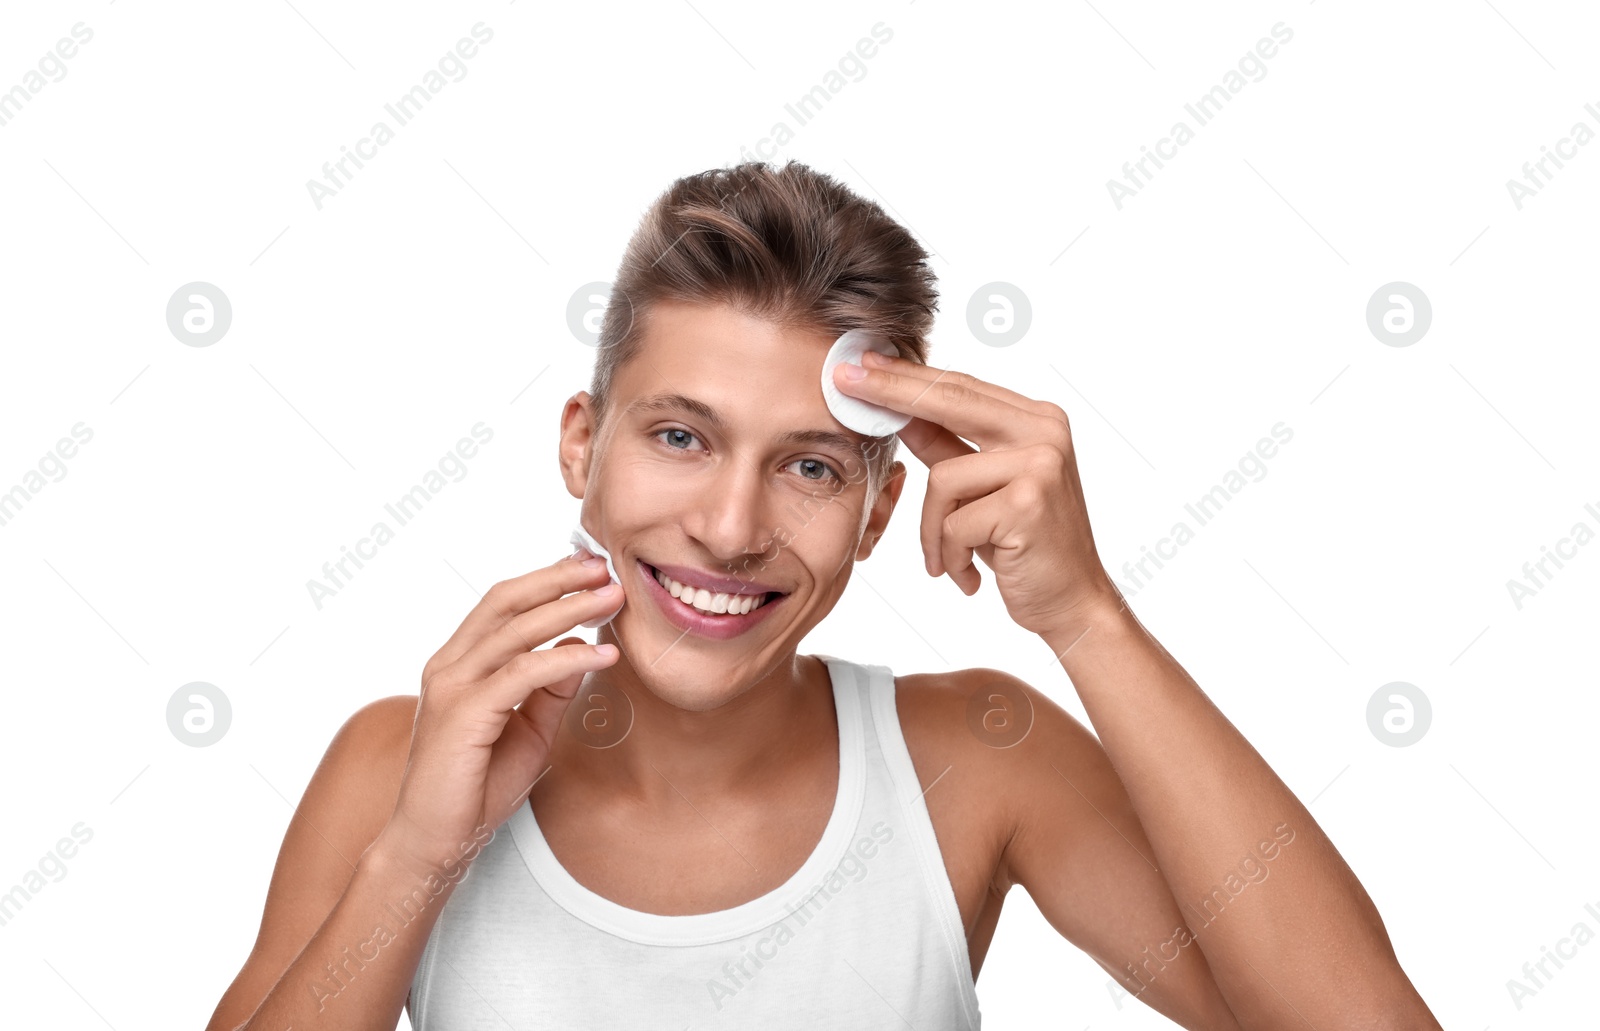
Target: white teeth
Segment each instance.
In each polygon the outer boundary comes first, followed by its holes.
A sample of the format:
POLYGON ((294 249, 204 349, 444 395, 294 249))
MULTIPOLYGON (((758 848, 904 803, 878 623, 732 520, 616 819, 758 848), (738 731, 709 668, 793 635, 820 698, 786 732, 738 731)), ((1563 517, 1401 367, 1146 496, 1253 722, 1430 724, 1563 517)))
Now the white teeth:
POLYGON ((756 595, 717 593, 688 586, 674 580, 657 570, 656 579, 673 597, 704 613, 743 615, 764 603, 765 595, 756 595))

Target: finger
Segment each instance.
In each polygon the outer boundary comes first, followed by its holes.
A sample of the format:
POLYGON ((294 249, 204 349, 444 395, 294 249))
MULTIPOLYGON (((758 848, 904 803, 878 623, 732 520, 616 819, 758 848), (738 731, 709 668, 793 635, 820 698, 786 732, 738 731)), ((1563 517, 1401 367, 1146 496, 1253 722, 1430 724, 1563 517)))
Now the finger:
POLYGON ((907 425, 898 432, 898 439, 927 467, 931 468, 942 461, 968 454, 974 454, 978 451, 954 433, 934 422, 914 417, 907 425))
POLYGON ((879 368, 865 367, 865 378, 854 381, 844 379, 840 364, 834 374, 836 386, 845 393, 942 426, 981 447, 1000 446, 1025 440, 1031 425, 1041 417, 979 387, 987 385, 968 374, 927 368, 910 361, 879 368))
MULTIPOLYGON (((966 379, 972 388, 1025 410, 1034 411, 1043 407, 1044 403, 1002 386, 960 373, 912 361, 896 355, 881 355, 877 352, 868 352, 862 356, 868 369, 880 369, 905 375, 929 382, 953 376, 966 379), (887 359, 882 365, 875 362, 876 357, 887 359)), ((1044 414, 1041 410, 1035 414, 1044 414)))
POLYGON ((484 595, 430 662, 435 669, 441 669, 455 663, 476 641, 504 626, 518 615, 577 591, 599 587, 610 579, 603 563, 596 567, 583 566, 579 555, 571 555, 544 567, 495 584, 484 595))
POLYGON ((944 520, 941 541, 941 554, 948 574, 969 597, 978 590, 982 577, 973 561, 974 550, 986 555, 992 565, 993 549, 1015 547, 1009 538, 1019 512, 1039 505, 1039 493, 1026 481, 1018 481, 980 499, 964 505, 944 520))
POLYGON ((586 622, 619 610, 625 602, 624 590, 617 584, 609 583, 598 588, 579 592, 516 615, 469 646, 459 659, 446 669, 450 677, 459 680, 477 680, 488 676, 520 654, 528 652, 586 622))
POLYGON ((922 511, 920 531, 922 548, 928 573, 936 577, 946 572, 943 544, 943 526, 946 519, 960 507, 1001 489, 1029 470, 1034 459, 1029 449, 976 452, 939 462, 929 470, 928 483, 922 511))
MULTIPOLYGON (((555 707, 560 711, 575 697, 586 673, 578 673, 560 682, 537 687, 518 705, 517 710, 537 729, 544 725, 540 719, 543 710, 551 706, 550 699, 555 699, 555 707)), ((570 636, 561 639, 553 647, 562 647, 570 645, 589 645, 583 638, 570 636)), ((550 737, 553 741, 553 731, 550 737)))
MULTIPOLYGON (((599 651, 600 646, 585 644, 569 644, 519 653, 487 677, 470 685, 470 697, 461 698, 457 704, 471 705, 478 712, 519 718, 514 711, 534 694, 574 679, 580 681, 587 673, 604 668, 618 661, 619 654, 614 645, 608 645, 610 653, 599 651)), ((577 686, 575 682, 570 689, 575 693, 577 686)))
MULTIPOLYGON (((507 722, 499 738, 492 747, 485 781, 486 817, 491 814, 496 803, 504 803, 507 808, 522 805, 539 778, 549 767, 550 746, 527 720, 514 714, 507 722)), ((580 674, 571 679, 578 681, 583 678, 580 674)))
MULTIPOLYGON (((536 686, 515 709, 526 724, 541 732, 541 736, 553 741, 553 730, 547 735, 542 733, 547 721, 543 718, 550 706, 550 700, 554 699, 557 707, 562 709, 574 698, 587 672, 575 673, 559 682, 536 686)), ((567 636, 556 642, 552 647, 559 648, 571 645, 588 645, 587 641, 579 637, 567 636)))
MULTIPOLYGON (((492 749, 486 781, 486 793, 490 802, 503 801, 508 805, 519 805, 525 800, 537 779, 548 768, 548 764, 539 762, 539 757, 549 757, 563 715, 592 667, 585 666, 563 679, 534 688, 510 716, 492 749)), ((586 646, 579 638, 566 638, 555 646, 557 650, 572 645, 586 646)))

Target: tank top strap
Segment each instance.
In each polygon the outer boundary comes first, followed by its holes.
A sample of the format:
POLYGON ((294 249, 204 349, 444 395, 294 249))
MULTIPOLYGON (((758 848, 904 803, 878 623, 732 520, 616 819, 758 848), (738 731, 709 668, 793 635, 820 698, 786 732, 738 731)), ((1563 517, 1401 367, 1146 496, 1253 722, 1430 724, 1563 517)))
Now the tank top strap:
POLYGON ((886 665, 844 662, 855 669, 863 691, 862 710, 872 742, 868 749, 868 764, 878 774, 900 815, 900 822, 907 832, 916 867, 926 886, 938 936, 952 966, 963 1010, 971 1028, 980 1027, 981 1019, 969 951, 957 901, 924 797, 929 786, 920 782, 904 736, 898 710, 898 690, 892 670, 886 665))

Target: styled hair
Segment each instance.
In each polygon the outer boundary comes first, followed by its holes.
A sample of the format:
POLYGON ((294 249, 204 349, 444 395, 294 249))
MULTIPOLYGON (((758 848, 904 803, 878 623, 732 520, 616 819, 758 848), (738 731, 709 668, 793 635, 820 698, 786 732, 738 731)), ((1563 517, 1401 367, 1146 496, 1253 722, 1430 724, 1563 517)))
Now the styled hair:
MULTIPOLYGON (((793 328, 836 336, 856 327, 884 335, 902 358, 926 364, 929 332, 938 306, 936 279, 923 246, 875 202, 859 196, 833 178, 792 160, 777 168, 765 162, 747 162, 683 177, 671 184, 647 209, 622 258, 604 315, 590 391, 598 429, 608 415, 612 382, 617 370, 637 353, 653 307, 662 300, 729 304, 741 313, 793 328)), ((882 484, 899 442, 892 433, 865 447, 870 484, 882 484)))

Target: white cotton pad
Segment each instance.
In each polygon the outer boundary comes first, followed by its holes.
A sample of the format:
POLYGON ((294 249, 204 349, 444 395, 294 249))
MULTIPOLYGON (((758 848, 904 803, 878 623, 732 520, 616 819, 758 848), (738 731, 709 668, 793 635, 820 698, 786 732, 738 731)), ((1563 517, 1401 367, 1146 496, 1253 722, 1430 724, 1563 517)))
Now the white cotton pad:
POLYGON ((827 406, 835 418, 847 428, 867 436, 880 437, 897 432, 909 423, 911 416, 842 393, 834 384, 834 368, 841 363, 859 364, 862 354, 869 350, 892 356, 899 354, 891 342, 880 335, 866 330, 852 329, 840 336, 830 348, 822 366, 821 385, 827 406))
MULTIPOLYGON (((620 584, 620 578, 615 568, 609 551, 601 545, 579 524, 571 534, 570 543, 576 548, 582 548, 605 560, 607 570, 613 582, 620 584)), ((616 612, 581 624, 585 627, 593 629, 609 623, 621 609, 616 612)))

